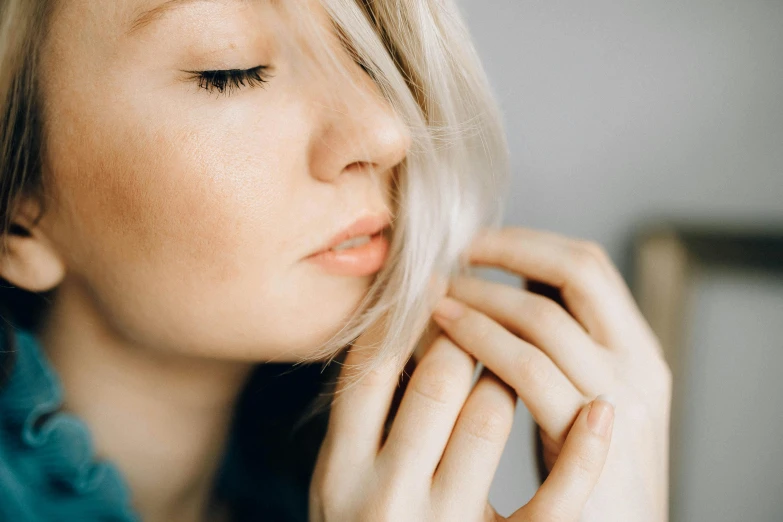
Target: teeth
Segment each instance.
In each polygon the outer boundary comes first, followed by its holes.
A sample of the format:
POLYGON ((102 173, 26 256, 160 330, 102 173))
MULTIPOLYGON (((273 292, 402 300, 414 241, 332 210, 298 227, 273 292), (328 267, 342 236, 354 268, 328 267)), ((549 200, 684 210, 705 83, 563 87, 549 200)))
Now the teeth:
POLYGON ((329 250, 335 251, 339 251, 351 248, 357 247, 370 242, 372 238, 368 235, 363 236, 358 236, 345 241, 329 250))

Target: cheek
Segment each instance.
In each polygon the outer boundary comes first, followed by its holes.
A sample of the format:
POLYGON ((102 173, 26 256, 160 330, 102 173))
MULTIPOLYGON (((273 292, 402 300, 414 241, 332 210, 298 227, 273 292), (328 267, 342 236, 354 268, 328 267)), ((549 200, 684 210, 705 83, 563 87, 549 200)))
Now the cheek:
POLYGON ((248 95, 248 106, 238 102, 221 111, 173 96, 169 100, 147 93, 134 96, 117 85, 107 85, 104 90, 61 88, 46 115, 48 154, 58 211, 52 227, 69 269, 85 289, 86 300, 116 334, 137 344, 168 350, 258 360, 309 351, 336 333, 365 293, 371 278, 339 278, 319 273, 316 268, 299 262, 336 223, 329 221, 340 217, 333 186, 314 181, 308 170, 308 151, 314 124, 310 106, 295 97, 275 98, 266 90, 263 104, 248 95))
POLYGON ((288 123, 289 132, 283 133, 284 124, 267 125, 271 130, 218 135, 202 131, 185 132, 138 124, 124 129, 104 123, 96 115, 81 122, 77 115, 71 115, 72 134, 59 133, 50 140, 50 158, 57 158, 53 177, 62 209, 56 235, 69 259, 69 268, 83 279, 91 297, 115 330, 141 344, 179 350, 186 340, 189 351, 214 354, 218 346, 222 356, 262 359, 292 350, 302 352, 324 341, 333 334, 365 293, 370 278, 358 278, 348 281, 326 276, 298 261, 313 245, 312 224, 325 215, 320 207, 312 204, 312 184, 308 179, 305 133, 288 123))
MULTIPOLYGON (((251 248, 257 253, 265 251, 263 228, 272 217, 268 211, 285 191, 284 179, 267 171, 259 172, 257 160, 253 170, 248 159, 244 163, 237 158, 248 157, 239 151, 222 149, 215 145, 232 141, 207 134, 160 132, 153 133, 112 131, 98 132, 92 127, 92 137, 81 147, 69 146, 70 154, 54 151, 60 157, 70 157, 71 167, 57 168, 57 176, 63 191, 67 189, 74 223, 83 228, 76 242, 96 246, 102 252, 89 254, 91 265, 97 254, 108 257, 121 265, 146 266, 161 274, 175 268, 182 274, 198 274, 199 281, 227 281, 238 276, 243 262, 241 254, 251 248), (101 242, 90 240, 97 237, 103 238, 101 242)), ((90 136, 90 129, 85 128, 79 135, 90 136)), ((276 163, 275 168, 286 168, 276 163)))
POLYGON ((231 166, 210 164, 182 141, 176 140, 161 140, 118 151, 114 163, 119 167, 115 170, 109 165, 100 166, 99 171, 108 172, 117 177, 117 182, 110 183, 104 192, 107 207, 100 212, 119 216, 118 231, 137 251, 129 253, 132 258, 153 264, 176 261, 182 270, 197 270, 202 277, 217 281, 229 279, 237 274, 234 256, 241 246, 243 230, 252 214, 241 194, 248 190, 240 176, 228 174, 231 166))

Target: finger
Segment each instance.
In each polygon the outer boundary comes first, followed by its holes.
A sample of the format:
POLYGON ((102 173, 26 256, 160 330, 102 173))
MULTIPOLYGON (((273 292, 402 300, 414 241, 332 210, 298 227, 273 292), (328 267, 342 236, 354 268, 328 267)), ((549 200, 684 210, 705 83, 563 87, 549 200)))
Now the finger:
POLYGON ((611 376, 607 351, 595 342, 576 320, 558 304, 548 298, 503 284, 491 282, 474 277, 459 276, 453 280, 449 294, 494 319, 507 329, 545 352, 584 395, 593 396, 598 386, 605 386, 611 376))
POLYGON ((447 335, 460 347, 473 355, 500 378, 511 386, 527 407, 535 421, 556 441, 563 442, 568 429, 584 401, 583 395, 547 355, 536 347, 513 334, 489 317, 465 304, 450 298, 443 298, 437 306, 433 317, 447 335))
POLYGON ((432 486, 432 494, 437 500, 436 504, 443 505, 461 504, 471 513, 481 513, 486 506, 490 488, 513 424, 517 398, 513 390, 485 367, 463 407, 434 476, 432 486), (472 510, 469 502, 475 502, 472 510))
POLYGON ((612 348, 621 348, 633 343, 634 339, 644 330, 643 318, 624 280, 601 246, 591 241, 573 239, 550 232, 519 227, 508 227, 501 229, 485 229, 475 239, 466 253, 471 262, 480 265, 494 265, 514 272, 524 277, 543 282, 560 289, 564 301, 574 316, 598 342, 612 348))
POLYGON ((444 335, 439 335, 414 371, 395 417, 389 434, 378 456, 379 461, 416 473, 414 480, 425 479, 429 482, 441 458, 460 411, 472 387, 476 361, 471 355, 458 347, 444 335))
POLYGON ((614 409, 611 403, 599 398, 582 408, 570 431, 560 454, 550 474, 530 501, 507 519, 514 522, 531 521, 574 522, 579 520, 585 505, 600 478, 609 449, 614 418, 614 409))
POLYGON ((381 444, 385 423, 399 380, 403 362, 400 357, 392 357, 379 362, 371 371, 365 373, 365 368, 377 359, 376 347, 381 331, 376 327, 367 330, 349 348, 339 375, 330 412, 326 436, 338 458, 348 459, 342 462, 358 464, 374 460, 381 444))

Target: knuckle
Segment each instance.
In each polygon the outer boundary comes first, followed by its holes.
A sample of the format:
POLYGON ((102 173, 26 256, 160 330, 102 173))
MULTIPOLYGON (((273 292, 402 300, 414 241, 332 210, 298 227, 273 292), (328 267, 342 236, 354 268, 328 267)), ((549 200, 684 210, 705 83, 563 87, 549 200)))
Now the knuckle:
POLYGON ((423 360, 415 371, 410 383, 411 392, 421 397, 427 402, 443 405, 449 403, 451 398, 457 396, 461 389, 466 386, 470 377, 464 365, 458 364, 454 357, 435 356, 426 361, 423 360))
POLYGON ((533 320, 537 326, 545 330, 553 331, 557 329, 562 319, 562 309, 557 303, 546 297, 536 296, 534 303, 530 308, 528 314, 533 320))
POLYGON ((601 274, 603 270, 602 266, 608 262, 608 256, 600 245, 592 241, 578 241, 572 253, 572 259, 575 277, 582 279, 586 279, 593 278, 601 274))
POLYGON ((599 243, 593 240, 581 240, 579 243, 580 248, 587 252, 593 258, 600 263, 605 264, 611 263, 610 257, 604 247, 599 243))
POLYGON ((510 413, 505 409, 489 404, 483 404, 469 411, 464 420, 464 428, 466 433, 475 438, 486 441, 490 443, 502 443, 509 433, 513 419, 513 412, 510 413))
POLYGON ((543 388, 547 386, 549 381, 549 372, 545 366, 542 356, 532 353, 527 353, 521 351, 512 358, 511 367, 513 374, 519 377, 520 381, 526 382, 534 388, 543 388))

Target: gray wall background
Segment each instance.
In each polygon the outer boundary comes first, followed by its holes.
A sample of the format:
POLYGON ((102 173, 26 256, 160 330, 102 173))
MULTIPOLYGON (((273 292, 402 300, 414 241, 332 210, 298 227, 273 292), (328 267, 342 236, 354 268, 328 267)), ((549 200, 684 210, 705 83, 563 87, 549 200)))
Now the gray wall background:
MULTIPOLYGON (((663 218, 678 218, 718 224, 783 223, 783 2, 776 0, 679 0, 585 1, 573 0, 458 0, 504 113, 509 138, 514 179, 505 223, 547 229, 600 242, 627 276, 625 257, 630 235, 640 223, 663 218)), ((537 488, 532 459, 531 422, 520 402, 514 428, 489 498, 500 514, 508 515, 530 498, 537 488)), ((717 344, 709 356, 731 376, 729 352, 737 347, 717 344)))
POLYGON ((687 354, 683 363, 691 368, 682 398, 683 412, 681 431, 686 437, 681 457, 673 468, 681 486, 673 499, 672 521, 757 522, 780 522, 783 518, 783 381, 783 278, 748 270, 732 270, 713 268, 701 274, 692 289, 695 305, 690 313, 694 328, 686 343, 687 354))

